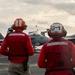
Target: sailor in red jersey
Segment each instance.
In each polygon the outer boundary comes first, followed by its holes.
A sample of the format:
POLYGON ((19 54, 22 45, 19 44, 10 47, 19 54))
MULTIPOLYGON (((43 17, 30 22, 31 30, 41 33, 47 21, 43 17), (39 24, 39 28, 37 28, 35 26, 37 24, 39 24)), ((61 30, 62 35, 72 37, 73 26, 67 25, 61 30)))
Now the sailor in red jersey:
POLYGON ((29 60, 29 56, 32 56, 34 54, 34 50, 32 45, 30 37, 25 33, 22 31, 25 30, 27 26, 23 20, 24 19, 19 18, 17 19, 16 19, 13 26, 12 27, 12 28, 14 31, 8 34, 7 35, 4 39, 3 44, 2 42, 0 54, 7 56, 8 56, 8 60, 10 61, 9 70, 8 68, 9 74, 10 75, 30 75, 29 64, 28 65, 29 60))
POLYGON ((74 44, 70 41, 66 40, 67 39, 62 38, 65 34, 65 30, 62 24, 58 23, 53 23, 50 28, 49 34, 51 38, 52 36, 52 40, 51 40, 44 44, 39 55, 38 60, 38 66, 41 68, 46 68, 46 70, 45 75, 74 75, 74 70, 73 69, 75 66, 75 48, 74 44))

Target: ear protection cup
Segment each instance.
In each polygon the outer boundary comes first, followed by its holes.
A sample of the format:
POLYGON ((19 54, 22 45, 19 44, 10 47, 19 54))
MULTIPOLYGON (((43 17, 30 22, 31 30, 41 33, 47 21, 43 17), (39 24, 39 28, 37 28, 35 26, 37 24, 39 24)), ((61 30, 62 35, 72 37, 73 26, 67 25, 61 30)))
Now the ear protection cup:
POLYGON ((28 29, 27 28, 27 25, 25 25, 24 30, 28 29))
POLYGON ((48 36, 51 37, 50 32, 50 28, 48 31, 48 36))
POLYGON ((65 37, 67 34, 67 32, 64 28, 64 33, 63 37, 65 37))

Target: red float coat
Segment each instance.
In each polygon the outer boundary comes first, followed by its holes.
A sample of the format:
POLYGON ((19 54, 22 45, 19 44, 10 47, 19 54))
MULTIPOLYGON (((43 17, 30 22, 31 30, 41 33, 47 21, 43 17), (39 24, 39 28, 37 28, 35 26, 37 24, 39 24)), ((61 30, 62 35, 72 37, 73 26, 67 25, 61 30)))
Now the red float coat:
MULTIPOLYGON (((64 39, 65 38, 60 38, 60 41, 54 41, 54 39, 51 40, 45 44, 43 46, 39 55, 38 60, 38 66, 41 68, 46 68, 46 71, 51 70, 64 69, 66 69, 73 68, 75 65, 75 47, 73 43, 69 41, 64 39)), ((51 72, 47 74, 50 75, 67 75, 71 73, 73 75, 72 71, 70 72, 69 70, 67 73, 67 69, 65 73, 65 70, 62 72, 63 71, 51 72)))
POLYGON ((33 49, 30 37, 25 33, 20 30, 15 30, 15 31, 7 35, 4 40, 1 46, 0 54, 8 56, 9 61, 16 63, 20 63, 26 60, 28 61, 29 58, 28 57, 33 55, 34 53, 34 49, 33 49))

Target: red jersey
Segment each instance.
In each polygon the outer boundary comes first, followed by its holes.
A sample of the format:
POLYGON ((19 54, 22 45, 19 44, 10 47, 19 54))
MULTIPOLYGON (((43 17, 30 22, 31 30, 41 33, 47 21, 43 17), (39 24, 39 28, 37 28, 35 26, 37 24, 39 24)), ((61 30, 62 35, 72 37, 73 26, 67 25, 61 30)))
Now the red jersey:
POLYGON ((22 62, 29 59, 28 58, 28 57, 34 54, 34 50, 32 45, 30 37, 25 33, 19 30, 15 30, 15 31, 7 35, 4 40, 1 46, 1 49, 0 54, 8 56, 9 61, 16 63, 18 63, 22 62))
MULTIPOLYGON (((60 41, 54 41, 54 39, 51 40, 44 45, 43 46, 40 53, 38 60, 38 66, 41 68, 46 68, 46 72, 48 70, 50 70, 64 69, 67 68, 65 69, 72 68, 75 66, 75 47, 73 43, 69 41, 64 39, 65 38, 61 38, 60 41)), ((66 74, 61 74, 64 75, 66 74)))

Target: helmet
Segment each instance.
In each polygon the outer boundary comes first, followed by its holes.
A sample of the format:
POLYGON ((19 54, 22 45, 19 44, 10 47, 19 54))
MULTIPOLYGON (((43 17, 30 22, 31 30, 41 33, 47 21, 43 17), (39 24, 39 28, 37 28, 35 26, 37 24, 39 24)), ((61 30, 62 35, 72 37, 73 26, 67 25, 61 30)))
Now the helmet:
POLYGON ((56 22, 52 24, 48 33, 49 36, 52 37, 56 36, 65 37, 67 33, 62 24, 57 22, 56 22))
POLYGON ((14 30, 19 29, 23 30, 27 28, 27 26, 23 20, 24 19, 19 18, 15 20, 13 26, 12 27, 14 30))

